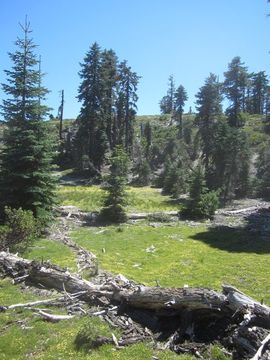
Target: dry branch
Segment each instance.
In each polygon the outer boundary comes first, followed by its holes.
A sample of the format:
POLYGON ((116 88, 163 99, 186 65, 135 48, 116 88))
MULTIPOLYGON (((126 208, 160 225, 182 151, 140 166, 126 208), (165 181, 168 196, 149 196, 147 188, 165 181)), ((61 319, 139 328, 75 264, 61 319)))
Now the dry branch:
POLYGON ((41 316, 44 319, 48 321, 54 322, 58 322, 62 320, 69 320, 75 317, 73 316, 75 315, 60 315, 50 314, 44 311, 40 310, 39 310, 37 314, 41 316))

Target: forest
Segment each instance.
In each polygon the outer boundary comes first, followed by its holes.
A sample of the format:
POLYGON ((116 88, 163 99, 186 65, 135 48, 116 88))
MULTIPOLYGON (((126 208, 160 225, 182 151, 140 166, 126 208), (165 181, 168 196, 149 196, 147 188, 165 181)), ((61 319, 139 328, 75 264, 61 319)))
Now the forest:
POLYGON ((235 56, 221 75, 210 73, 198 90, 194 109, 184 110, 189 96, 183 84, 176 84, 173 74, 168 76, 168 86, 159 102, 160 114, 137 116, 139 75, 111 49, 104 49, 96 42, 90 45, 80 64, 78 98, 80 111, 76 119, 64 119, 64 88, 56 116, 46 103, 47 88, 43 86, 42 62, 31 34, 30 23, 26 20, 14 52, 9 54, 12 68, 5 70, 6 81, 2 86, 5 96, 1 101, 0 153, 0 359, 174 359, 191 360, 196 358, 217 360, 242 359, 270 359, 270 295, 269 290, 270 232, 270 86, 267 71, 252 72, 239 56, 235 56))

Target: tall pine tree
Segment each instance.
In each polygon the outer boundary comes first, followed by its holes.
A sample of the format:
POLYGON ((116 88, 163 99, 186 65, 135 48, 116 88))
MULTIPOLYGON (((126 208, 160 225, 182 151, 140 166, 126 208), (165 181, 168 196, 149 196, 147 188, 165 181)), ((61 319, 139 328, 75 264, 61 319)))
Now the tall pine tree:
POLYGON ((221 85, 218 80, 217 76, 211 73, 206 80, 204 85, 200 89, 197 95, 196 94, 197 101, 196 101, 198 113, 196 117, 196 121, 198 125, 199 129, 199 133, 202 141, 202 152, 205 168, 205 173, 207 184, 207 186, 211 188, 211 158, 213 150, 213 136, 214 126, 215 122, 219 120, 220 116, 222 113, 222 104, 221 85))
POLYGON ((230 125, 236 127, 241 127, 242 125, 240 113, 246 111, 246 94, 248 79, 248 74, 247 69, 241 61, 241 58, 237 56, 232 59, 228 66, 228 70, 224 74, 225 79, 224 82, 224 90, 225 94, 230 102, 230 104, 227 110, 228 118, 230 125))
POLYGON ((82 168, 85 161, 86 157, 90 163, 86 166, 92 169, 94 173, 99 171, 103 160, 106 147, 106 136, 104 136, 106 129, 104 122, 102 122, 102 115, 101 111, 102 97, 101 64, 101 50, 98 44, 94 43, 86 54, 84 61, 81 65, 81 70, 79 74, 82 80, 79 89, 78 99, 82 104, 80 114, 78 118, 78 124, 79 126, 77 136, 77 148, 79 156, 79 160, 82 168))
POLYGON ((177 119, 178 122, 179 132, 180 137, 182 138, 183 134, 183 117, 184 107, 185 103, 188 99, 187 93, 183 85, 180 85, 176 90, 174 95, 175 109, 175 115, 177 119))
POLYGON ((47 125, 43 120, 49 109, 41 103, 49 91, 41 85, 42 75, 40 68, 40 64, 34 52, 36 46, 30 36, 31 32, 29 23, 26 18, 25 24, 21 26, 24 36, 15 42, 17 49, 14 53, 8 53, 13 64, 11 70, 6 70, 7 82, 1 86, 7 96, 1 107, 6 124, 3 141, 3 149, 1 156, 0 199, 0 210, 3 217, 4 207, 21 208, 33 211, 36 217, 46 221, 54 203, 54 181, 51 175, 52 151, 52 142, 48 135, 50 132, 47 125))
POLYGON ((118 71, 118 78, 117 93, 118 97, 117 104, 117 118, 118 134, 120 135, 118 139, 118 144, 124 143, 125 151, 130 154, 132 149, 133 141, 133 132, 135 116, 137 108, 136 104, 138 99, 137 93, 136 93, 139 80, 139 76, 134 72, 130 69, 132 68, 127 65, 127 61, 124 61, 119 64, 118 71))
POLYGON ((117 71, 117 64, 118 60, 116 55, 113 50, 104 50, 101 55, 101 73, 102 95, 101 105, 102 115, 102 120, 106 129, 106 134, 108 143, 112 149, 114 145, 114 138, 113 134, 114 128, 114 122, 116 109, 115 108, 116 93, 117 71))

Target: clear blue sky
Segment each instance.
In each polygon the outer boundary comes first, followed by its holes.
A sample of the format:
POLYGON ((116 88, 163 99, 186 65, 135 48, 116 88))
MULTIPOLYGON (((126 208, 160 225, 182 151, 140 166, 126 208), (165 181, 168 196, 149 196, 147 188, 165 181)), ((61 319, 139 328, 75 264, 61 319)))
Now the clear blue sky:
MULTIPOLYGON (((78 74, 79 66, 91 44, 96 40, 102 48, 112 48, 121 60, 126 59, 133 70, 141 76, 138 92, 139 97, 138 106, 138 114, 159 114, 159 101, 166 93, 169 74, 173 74, 177 85, 182 84, 187 90, 189 97, 186 110, 191 106, 195 110, 194 103, 195 95, 210 72, 220 75, 221 80, 228 64, 234 56, 240 56, 251 71, 265 70, 269 75, 270 59, 270 17, 266 17, 270 10, 270 4, 265 0, 0 0, 0 83, 5 82, 4 69, 9 69, 11 65, 7 52, 14 50, 14 42, 21 33, 18 23, 23 22, 26 14, 31 23, 34 42, 39 45, 38 52, 42 55, 42 70, 47 73, 44 79, 44 84, 51 92, 47 99, 47 105, 55 109, 52 114, 56 115, 60 100, 59 90, 65 89, 65 102, 64 117, 77 117, 81 105, 76 101, 77 91, 80 81, 78 74)), ((0 100, 4 95, 0 89, 0 100)))

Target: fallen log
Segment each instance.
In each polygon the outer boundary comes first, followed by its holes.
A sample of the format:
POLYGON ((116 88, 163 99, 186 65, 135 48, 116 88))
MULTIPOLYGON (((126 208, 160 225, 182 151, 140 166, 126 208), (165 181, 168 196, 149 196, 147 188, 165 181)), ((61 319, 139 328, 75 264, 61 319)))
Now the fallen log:
MULTIPOLYGON (((224 346, 239 348, 241 359, 249 358, 257 353, 262 341, 266 339, 263 350, 269 345, 268 336, 270 328, 270 308, 252 299, 234 287, 226 285, 223 286, 223 294, 210 289, 202 288, 173 288, 147 287, 130 281, 121 275, 109 278, 102 284, 95 284, 50 263, 40 263, 28 260, 6 252, 0 252, 0 273, 14 278, 25 276, 25 282, 35 286, 39 286, 60 291, 72 297, 82 300, 91 304, 98 304, 101 299, 107 299, 107 304, 117 304, 119 308, 126 308, 130 318, 134 317, 134 322, 139 318, 143 326, 148 328, 153 332, 158 332, 163 340, 169 339, 174 334, 169 343, 171 349, 177 351, 183 348, 183 342, 188 339, 195 342, 209 342, 218 340, 223 342, 224 346)), ((108 311, 101 316, 111 322, 108 311)))
POLYGON ((80 298, 91 301, 95 298, 104 296, 111 300, 119 303, 124 302, 131 306, 139 308, 145 308, 153 310, 168 309, 174 309, 174 310, 187 308, 192 309, 208 309, 210 310, 223 308, 226 302, 226 297, 210 289, 190 288, 177 289, 173 288, 146 287, 141 285, 135 286, 130 283, 124 283, 124 286, 121 285, 122 277, 120 277, 120 282, 111 281, 102 285, 96 285, 69 272, 51 264, 47 263, 42 264, 35 261, 31 261, 6 252, 0 252, 0 271, 5 274, 13 277, 20 273, 20 275, 27 275, 26 280, 34 285, 56 290, 61 291, 65 290, 69 293, 74 293, 83 292, 80 298))

